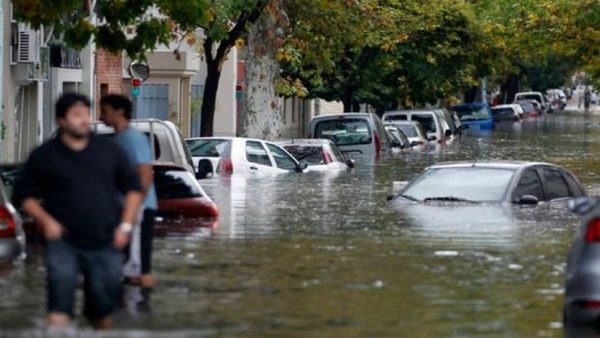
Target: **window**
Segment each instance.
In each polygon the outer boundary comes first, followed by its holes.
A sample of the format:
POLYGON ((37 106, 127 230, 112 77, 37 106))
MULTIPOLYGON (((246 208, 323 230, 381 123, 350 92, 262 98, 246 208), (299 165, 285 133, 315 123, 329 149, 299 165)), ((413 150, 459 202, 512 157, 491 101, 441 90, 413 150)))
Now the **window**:
POLYGON ((490 113, 486 107, 479 107, 475 106, 471 107, 465 106, 456 108, 456 112, 457 112, 459 116, 461 121, 468 121, 485 120, 491 118, 490 113))
POLYGON ((351 145, 368 144, 372 143, 371 131, 367 119, 347 118, 340 119, 326 120, 317 123, 316 127, 315 138, 330 139, 339 146, 351 145))
POLYGON ((272 166, 271 161, 267 152, 263 146, 260 142, 252 141, 248 141, 246 144, 246 157, 248 162, 262 165, 267 166, 272 166))
POLYGON ((385 119, 386 123, 388 121, 407 121, 407 115, 387 115, 385 119))
POLYGON ((345 157, 336 145, 332 144, 331 145, 330 147, 333 153, 335 158, 333 160, 338 162, 342 162, 344 163, 346 162, 346 158, 345 157))
POLYGON ((272 144, 267 144, 267 145, 273 156, 276 164, 278 168, 291 171, 296 170, 297 166, 296 162, 283 150, 277 146, 272 144))
POLYGON ((195 179, 195 177, 187 171, 181 170, 175 170, 167 168, 159 168, 154 169, 154 182, 156 189, 158 199, 170 199, 193 198, 203 197, 199 185, 195 179))
POLYGON ((551 200, 569 197, 570 195, 567 185, 564 179, 559 171, 555 169, 545 169, 543 170, 546 183, 547 200, 551 200))
POLYGON ((447 168, 436 168, 427 170, 414 181, 403 193, 422 201, 428 198, 456 198, 479 202, 501 202, 503 199, 514 174, 514 170, 504 169, 473 167, 462 167, 454 168, 451 167, 447 168))
POLYGON ((200 139, 198 140, 187 140, 186 142, 191 152, 192 156, 199 157, 219 157, 224 148, 225 144, 228 140, 220 139, 200 139))
POLYGON ((401 129, 407 137, 412 138, 418 137, 417 130, 414 126, 415 125, 407 124, 400 124, 396 126, 401 129))
POLYGON ((283 147, 299 161, 303 161, 310 165, 319 165, 324 164, 323 159, 323 149, 321 146, 311 145, 287 145, 283 147))
POLYGON ((536 196, 540 201, 544 201, 544 196, 542 184, 539 176, 535 170, 527 169, 523 174, 514 192, 513 199, 517 200, 526 195, 536 196))
POLYGON ((433 133, 437 132, 437 129, 433 115, 429 114, 413 114, 411 118, 412 121, 415 121, 420 123, 425 129, 428 133, 433 133))
POLYGON ((568 173, 563 173, 563 174, 566 179, 568 184, 571 191, 571 196, 574 197, 580 197, 584 196, 584 192, 581 187, 577 180, 570 174, 568 173))

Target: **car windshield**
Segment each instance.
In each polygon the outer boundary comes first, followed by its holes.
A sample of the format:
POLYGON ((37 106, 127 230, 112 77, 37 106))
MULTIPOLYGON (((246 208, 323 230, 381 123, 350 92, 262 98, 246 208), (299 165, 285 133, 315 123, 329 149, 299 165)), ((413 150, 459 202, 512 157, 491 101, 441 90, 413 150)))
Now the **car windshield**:
POLYGON ((514 170, 506 169, 473 167, 463 168, 451 168, 446 168, 428 169, 415 180, 402 194, 421 201, 428 199, 446 199, 465 200, 477 202, 499 202, 503 200, 509 185, 514 174, 514 170))
POLYGON ((198 139, 194 140, 185 140, 191 152, 192 156, 197 157, 219 157, 223 149, 227 140, 223 139, 198 139))
POLYGON ((330 139, 339 146, 351 145, 368 144, 372 143, 371 132, 367 119, 363 119, 343 118, 345 119, 326 120, 317 123, 316 127, 315 138, 330 139))
POLYGON ((468 107, 464 106, 456 108, 456 112, 457 112, 461 120, 462 121, 485 120, 490 118, 489 110, 485 107, 468 107))
POLYGON ((415 127, 412 125, 405 124, 401 124, 396 126, 402 130, 407 137, 412 138, 418 137, 417 131, 415 127))
POLYGON ((324 164, 323 159, 323 150, 322 146, 314 145, 287 145, 283 148, 286 150, 299 161, 303 161, 309 165, 317 165, 324 164))
POLYGON ((523 95, 519 95, 517 96, 517 100, 534 100, 540 102, 541 98, 540 99, 540 95, 534 94, 527 94, 523 95))
POLYGON ((411 118, 413 120, 411 121, 419 122, 424 128, 427 132, 431 133, 435 133, 437 130, 433 116, 434 115, 428 114, 413 114, 411 118))
POLYGON ((203 197, 200 187, 194 176, 186 170, 181 170, 166 168, 154 168, 154 182, 158 199, 175 199, 196 198, 203 197))

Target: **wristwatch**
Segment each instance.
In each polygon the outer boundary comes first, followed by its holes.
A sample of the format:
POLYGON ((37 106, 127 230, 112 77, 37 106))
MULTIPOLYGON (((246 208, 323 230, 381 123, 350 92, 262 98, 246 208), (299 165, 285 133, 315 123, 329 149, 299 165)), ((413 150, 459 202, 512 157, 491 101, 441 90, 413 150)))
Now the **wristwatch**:
POLYGON ((119 225, 119 230, 127 234, 131 233, 133 229, 133 225, 131 223, 123 222, 119 225))

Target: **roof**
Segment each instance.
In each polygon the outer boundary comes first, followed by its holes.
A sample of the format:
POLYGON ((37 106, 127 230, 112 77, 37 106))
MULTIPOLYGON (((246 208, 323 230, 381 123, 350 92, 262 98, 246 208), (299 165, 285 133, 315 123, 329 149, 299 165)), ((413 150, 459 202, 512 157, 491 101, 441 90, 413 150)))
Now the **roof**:
POLYGON ((526 167, 537 165, 545 165, 556 166, 548 163, 541 162, 519 161, 492 160, 491 160, 485 160, 481 161, 467 161, 447 162, 443 162, 435 164, 428 168, 465 168, 469 167, 488 168, 493 168, 512 169, 514 170, 526 167))
POLYGON ((333 142, 327 139, 293 139, 291 140, 286 140, 275 142, 279 145, 301 145, 299 146, 308 145, 326 145, 331 143, 333 142))
POLYGON ((530 91, 526 92, 519 92, 515 94, 515 96, 522 95, 544 95, 540 92, 533 91, 530 91))

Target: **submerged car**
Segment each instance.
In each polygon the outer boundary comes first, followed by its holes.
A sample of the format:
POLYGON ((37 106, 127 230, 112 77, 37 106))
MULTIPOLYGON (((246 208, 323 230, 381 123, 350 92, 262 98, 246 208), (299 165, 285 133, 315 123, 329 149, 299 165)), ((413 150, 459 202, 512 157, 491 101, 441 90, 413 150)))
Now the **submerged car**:
POLYGON ((476 132, 488 132, 494 129, 494 121, 490 106, 486 103, 468 103, 463 105, 453 106, 452 109, 459 115, 461 123, 471 131, 476 132))
POLYGON ((396 121, 392 124, 401 129, 407 137, 412 146, 422 146, 426 145, 429 141, 427 138, 427 133, 419 122, 407 121, 396 121))
POLYGON ((218 207, 205 192, 192 174, 184 167, 178 165, 166 163, 153 163, 154 181, 158 202, 158 208, 156 216, 155 231, 158 235, 179 234, 185 234, 194 232, 204 229, 215 229, 219 215, 218 207))
POLYGON ((0 262, 10 261, 15 258, 25 256, 25 244, 26 238, 21 217, 9 200, 9 194, 7 193, 6 186, 0 180, 0 262))
POLYGON ((233 139, 230 137, 200 137, 196 138, 187 138, 185 141, 191 153, 193 163, 197 178, 202 179, 215 174, 220 158, 221 154, 225 148, 226 143, 233 139))
POLYGON ((492 112, 493 116, 495 122, 503 122, 507 121, 512 122, 518 122, 522 120, 524 112, 521 106, 517 104, 510 104, 506 105, 499 105, 492 108, 492 112))
POLYGON ((351 159, 347 159, 339 149, 332 141, 324 139, 294 139, 296 140, 282 141, 277 143, 297 159, 296 160, 305 162, 308 166, 307 171, 335 171, 352 169, 356 163, 351 159))
POLYGON ((546 163, 497 161, 483 162, 472 162, 452 162, 438 164, 427 168, 413 181, 400 192, 387 198, 395 203, 415 202, 419 203, 438 202, 488 203, 501 204, 536 205, 541 202, 550 202, 565 201, 569 199, 586 196, 585 190, 573 174, 555 165, 546 163))

